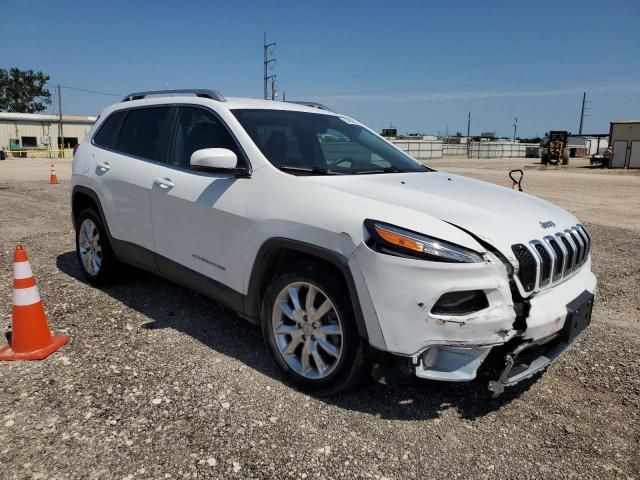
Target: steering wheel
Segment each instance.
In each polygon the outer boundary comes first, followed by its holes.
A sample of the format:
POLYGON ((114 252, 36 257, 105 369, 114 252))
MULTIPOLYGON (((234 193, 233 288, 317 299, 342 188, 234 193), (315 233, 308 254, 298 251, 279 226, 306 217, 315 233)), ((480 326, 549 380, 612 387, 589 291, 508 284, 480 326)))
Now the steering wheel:
POLYGON ((339 158, 334 160, 328 163, 328 167, 335 167, 340 165, 338 164, 349 162, 349 167, 353 166, 355 162, 351 157, 341 157, 339 158))

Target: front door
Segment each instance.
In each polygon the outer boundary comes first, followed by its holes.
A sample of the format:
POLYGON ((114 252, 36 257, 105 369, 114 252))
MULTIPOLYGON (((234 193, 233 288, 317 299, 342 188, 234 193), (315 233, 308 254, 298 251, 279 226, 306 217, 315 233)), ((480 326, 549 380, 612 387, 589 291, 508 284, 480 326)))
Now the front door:
POLYGON ((613 147, 613 156, 611 164, 611 168, 624 168, 626 161, 627 141, 615 141, 613 147))
POLYGON ((640 168, 640 141, 636 140, 632 141, 630 155, 628 168, 640 168))
POLYGON ((175 276, 176 272, 166 271, 174 268, 169 262, 163 262, 163 257, 215 280, 239 292, 243 291, 242 257, 250 225, 246 216, 251 184, 251 178, 238 178, 230 174, 195 171, 190 169, 190 157, 193 152, 206 148, 227 148, 235 152, 241 167, 246 161, 244 154, 222 120, 208 108, 195 106, 178 106, 167 162, 156 166, 151 194, 151 203, 154 233, 159 270, 167 276, 175 276))

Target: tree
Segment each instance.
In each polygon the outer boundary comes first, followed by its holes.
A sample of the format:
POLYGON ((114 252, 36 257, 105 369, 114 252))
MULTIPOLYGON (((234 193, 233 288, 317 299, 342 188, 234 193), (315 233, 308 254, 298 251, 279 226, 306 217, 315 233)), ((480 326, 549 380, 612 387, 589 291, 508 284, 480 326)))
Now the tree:
POLYGON ((45 86, 50 77, 42 72, 35 72, 32 70, 21 70, 17 68, 11 68, 10 70, 0 69, 0 111, 5 111, 19 113, 36 113, 45 110, 51 102, 51 94, 45 86))

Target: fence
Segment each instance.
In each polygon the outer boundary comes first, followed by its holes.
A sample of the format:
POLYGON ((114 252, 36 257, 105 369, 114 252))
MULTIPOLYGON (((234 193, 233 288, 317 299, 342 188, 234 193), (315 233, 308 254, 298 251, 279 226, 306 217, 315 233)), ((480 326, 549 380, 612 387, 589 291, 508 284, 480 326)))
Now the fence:
POLYGON ((538 148, 539 144, 504 142, 470 142, 470 144, 445 144, 441 141, 415 140, 398 140, 394 139, 390 141, 396 146, 415 158, 421 160, 435 158, 440 158, 451 155, 460 156, 467 156, 470 158, 491 158, 514 157, 526 157, 528 147, 538 148))
POLYGON ((48 158, 52 159, 71 158, 73 157, 73 149, 53 149, 49 150, 41 149, 23 149, 19 150, 4 150, 4 157, 9 158, 48 158))
POLYGON ((538 144, 503 142, 471 142, 469 145, 469 158, 492 158, 515 157, 526 157, 526 153, 527 147, 539 147, 538 144))
POLYGON ((443 143, 440 141, 418 140, 398 140, 394 139, 390 141, 396 146, 417 160, 422 160, 436 158, 442 158, 443 154, 443 143))
POLYGON ((466 156, 468 149, 466 142, 465 144, 443 144, 443 155, 447 156, 448 155, 466 156))

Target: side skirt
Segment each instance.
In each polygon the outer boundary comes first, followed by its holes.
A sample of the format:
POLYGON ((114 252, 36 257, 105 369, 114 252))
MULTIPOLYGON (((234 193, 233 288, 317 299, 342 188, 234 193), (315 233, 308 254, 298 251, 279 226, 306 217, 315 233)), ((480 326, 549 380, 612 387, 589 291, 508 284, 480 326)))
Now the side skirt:
POLYGON ((245 295, 238 292, 215 280, 167 258, 132 243, 111 238, 111 244, 117 258, 123 262, 156 274, 168 280, 197 292, 220 303, 233 310, 240 316, 252 322, 257 323, 255 319, 249 317, 244 314, 245 295))

